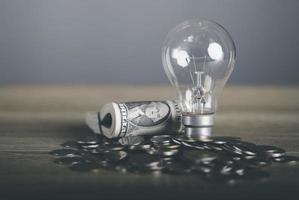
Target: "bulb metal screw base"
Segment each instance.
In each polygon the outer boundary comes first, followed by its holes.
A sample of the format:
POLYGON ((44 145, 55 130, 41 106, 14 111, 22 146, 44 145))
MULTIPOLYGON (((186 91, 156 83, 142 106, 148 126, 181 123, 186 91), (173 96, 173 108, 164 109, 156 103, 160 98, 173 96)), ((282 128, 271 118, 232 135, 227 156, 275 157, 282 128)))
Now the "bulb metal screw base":
POLYGON ((185 114, 187 115, 183 115, 182 121, 184 126, 185 126, 185 133, 187 137, 196 138, 207 137, 211 136, 214 123, 214 114, 205 114, 199 115, 189 114, 191 115, 185 114))

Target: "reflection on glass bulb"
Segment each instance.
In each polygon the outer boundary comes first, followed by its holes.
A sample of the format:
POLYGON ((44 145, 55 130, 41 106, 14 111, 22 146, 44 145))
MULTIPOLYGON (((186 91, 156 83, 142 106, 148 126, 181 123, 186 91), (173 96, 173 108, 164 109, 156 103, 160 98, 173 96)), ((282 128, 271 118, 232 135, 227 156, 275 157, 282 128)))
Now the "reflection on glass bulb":
POLYGON ((224 28, 217 23, 205 20, 190 20, 182 23, 169 32, 167 36, 163 47, 162 58, 165 71, 172 85, 176 88, 178 97, 177 99, 183 113, 183 122, 186 128, 186 133, 198 135, 207 135, 211 134, 213 123, 213 114, 216 110, 217 104, 217 98, 221 92, 234 67, 235 59, 235 47, 230 35, 224 28))
POLYGON ((223 58, 223 52, 222 48, 218 43, 214 42, 210 44, 209 43, 208 49, 207 49, 209 57, 214 60, 219 60, 223 58))
POLYGON ((174 49, 172 53, 172 57, 175 59, 176 59, 178 65, 182 67, 187 67, 190 61, 190 58, 187 52, 183 50, 174 49))

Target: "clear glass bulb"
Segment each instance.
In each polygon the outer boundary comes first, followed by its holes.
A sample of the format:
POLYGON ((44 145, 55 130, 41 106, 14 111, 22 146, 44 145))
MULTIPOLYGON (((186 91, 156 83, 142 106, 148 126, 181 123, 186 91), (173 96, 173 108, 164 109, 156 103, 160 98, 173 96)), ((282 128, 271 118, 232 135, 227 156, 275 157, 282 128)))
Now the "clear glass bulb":
MULTIPOLYGON (((169 32, 165 40, 162 51, 162 58, 165 71, 172 85, 176 88, 177 94, 177 100, 180 106, 183 116, 194 116, 192 122, 188 121, 185 125, 191 124, 190 126, 199 128, 209 126, 213 126, 213 121, 212 117, 217 108, 217 98, 220 94, 234 67, 236 54, 234 42, 228 32, 220 25, 212 21, 193 19, 181 23, 169 32), (209 115, 205 117, 204 121, 211 121, 208 123, 203 122, 204 115, 209 115)), ((202 129, 198 130, 193 130, 194 133, 210 135, 211 130, 206 129, 206 133, 202 129)))

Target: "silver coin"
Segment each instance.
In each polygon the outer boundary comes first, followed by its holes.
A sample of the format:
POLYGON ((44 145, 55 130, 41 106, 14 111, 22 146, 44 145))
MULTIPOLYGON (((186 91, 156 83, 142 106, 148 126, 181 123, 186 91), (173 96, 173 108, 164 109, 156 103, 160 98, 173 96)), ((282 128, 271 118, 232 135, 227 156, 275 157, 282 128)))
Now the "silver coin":
POLYGON ((284 163, 292 165, 296 165, 299 164, 299 157, 291 156, 285 156, 281 157, 275 158, 272 160, 277 163, 284 163))
POLYGON ((263 145, 259 145, 258 148, 258 149, 266 154, 271 157, 276 158, 284 156, 286 154, 285 150, 282 149, 274 146, 263 145))
POLYGON ((148 150, 153 146, 150 144, 143 144, 141 145, 133 145, 128 147, 129 150, 133 152, 137 152, 142 151, 140 152, 148 150))
POLYGON ((182 141, 182 144, 183 146, 193 148, 193 144, 192 146, 189 142, 182 141))
POLYGON ((121 145, 126 146, 132 146, 139 145, 144 141, 144 137, 140 136, 127 136, 129 137, 124 137, 119 139, 118 141, 121 145))
POLYGON ((205 166, 199 165, 201 166, 195 167, 196 170, 206 174, 210 174, 211 173, 213 169, 209 166, 205 166))
POLYGON ((232 174, 234 168, 233 167, 233 163, 231 163, 221 166, 219 172, 220 170, 220 174, 224 175, 228 175, 232 174))
POLYGON ((91 150, 89 149, 94 149, 99 147, 99 145, 97 144, 91 144, 87 145, 85 144, 80 146, 82 147, 80 148, 91 150))
POLYGON ((256 168, 263 167, 271 165, 271 159, 270 159, 267 157, 256 156, 250 159, 244 159, 240 160, 240 162, 239 163, 244 165, 244 166, 256 168))
POLYGON ((186 142, 190 143, 200 141, 193 138, 186 137, 182 137, 182 140, 180 140, 186 142))
POLYGON ((186 147, 195 149, 202 150, 206 149, 207 146, 204 144, 200 142, 196 141, 197 142, 192 142, 182 141, 182 145, 186 147))
POLYGON ((177 144, 181 145, 181 141, 176 139, 177 138, 172 138, 172 141, 177 144))
POLYGON ((98 144, 98 141, 94 140, 89 140, 91 141, 86 141, 86 144, 93 145, 98 144))
POLYGON ((237 175, 242 176, 245 174, 245 169, 243 168, 238 168, 240 169, 236 169, 235 172, 237 175))
POLYGON ((70 167, 71 170, 84 172, 93 171, 100 168, 100 167, 97 163, 91 162, 86 162, 82 161, 84 162, 78 162, 74 164, 71 166, 70 167))
POLYGON ((223 144, 222 148, 229 153, 240 155, 241 155, 245 154, 239 149, 234 147, 234 144, 228 143, 224 144, 223 144))
POLYGON ((214 144, 209 144, 209 148, 216 151, 224 151, 223 147, 220 145, 216 143, 212 143, 214 144))
MULTIPOLYGON (((218 150, 214 147, 216 146, 210 143, 203 143, 203 146, 205 150, 218 150)), ((223 150, 223 148, 220 149, 223 150)))
POLYGON ((60 145, 63 147, 68 148, 76 148, 74 149, 78 148, 79 145, 78 145, 76 141, 68 141, 60 145))
POLYGON ((140 148, 144 150, 150 149, 152 146, 151 144, 142 144, 144 145, 139 145, 140 148))
POLYGON ((210 151, 204 150, 206 151, 190 150, 188 151, 184 151, 182 157, 183 159, 195 164, 209 164, 216 160, 218 156, 217 154, 210 151))
POLYGON ((178 149, 165 149, 153 147, 147 150, 147 152, 148 154, 153 155, 168 156, 172 156, 176 155, 179 151, 178 149))
POLYGON ((83 157, 79 156, 71 156, 73 157, 67 156, 69 157, 60 157, 54 160, 55 163, 59 164, 63 164, 68 165, 75 164, 81 162, 86 162, 86 161, 83 157))
POLYGON ((238 144, 233 144, 232 147, 236 150, 234 151, 242 152, 244 154, 251 156, 255 156, 259 152, 257 147, 255 147, 257 146, 251 143, 236 143, 238 144))
POLYGON ((123 160, 127 157, 127 152, 123 151, 113 151, 109 152, 105 154, 103 154, 105 160, 107 160, 109 162, 115 162, 123 160))
POLYGON ((90 153, 95 155, 100 154, 104 154, 110 152, 110 149, 104 146, 105 147, 100 147, 93 149, 92 149, 89 151, 90 153))
POLYGON ((124 150, 124 147, 122 146, 114 146, 116 147, 111 147, 110 150, 113 151, 117 151, 124 150))
POLYGON ((101 141, 100 145, 101 143, 101 146, 106 146, 112 144, 110 142, 106 141, 101 141))
POLYGON ((273 158, 278 158, 286 155, 286 152, 283 150, 277 150, 277 151, 269 153, 268 154, 273 158))
POLYGON ((170 136, 168 135, 156 135, 158 136, 153 136, 150 140, 152 141, 150 142, 157 143, 170 143, 172 141, 170 136))
POLYGON ((79 140, 78 139, 77 144, 82 145, 93 145, 98 144, 98 142, 94 140, 89 140, 85 141, 83 140, 79 140))
POLYGON ((110 144, 99 147, 100 148, 104 148, 109 150, 110 151, 120 151, 125 149, 125 146, 122 145, 117 142, 118 143, 110 143, 110 144))
POLYGON ((152 162, 147 164, 146 167, 150 168, 149 169, 149 170, 154 171, 159 171, 163 170, 165 166, 164 165, 162 160, 160 160, 158 161, 152 162))
POLYGON ((192 172, 192 168, 187 164, 180 162, 168 162, 165 167, 164 170, 165 172, 173 174, 187 174, 192 172))
POLYGON ((228 136, 229 137, 223 136, 213 136, 215 137, 210 137, 212 143, 217 144, 225 144, 229 142, 237 141, 241 138, 236 137, 232 137, 228 136))
POLYGON ((164 145, 160 148, 169 149, 177 149, 181 146, 177 144, 171 144, 169 145, 164 145))
POLYGON ((140 165, 144 165, 146 166, 151 163, 160 161, 161 159, 161 157, 159 156, 148 155, 141 153, 138 153, 134 154, 130 154, 128 158, 130 163, 130 164, 138 166, 140 165))
POLYGON ((278 151, 282 151, 282 149, 274 146, 266 145, 259 145, 257 146, 259 150, 269 153, 275 152, 278 151))
POLYGON ((162 160, 166 162, 171 161, 175 160, 174 159, 174 157, 163 157, 162 160))
POLYGON ((121 165, 118 165, 114 166, 114 168, 117 172, 126 173, 128 170, 126 166, 121 165))
POLYGON ((247 160, 251 160, 256 158, 255 154, 254 156, 252 155, 245 155, 243 158, 247 160))
POLYGON ((176 155, 179 151, 178 149, 171 149, 169 150, 165 150, 161 151, 161 154, 164 156, 172 156, 176 155))
POLYGON ((188 137, 185 135, 176 135, 178 136, 173 136, 172 139, 174 141, 183 142, 181 141, 190 142, 194 142, 199 141, 192 138, 188 137))
POLYGON ((270 159, 266 159, 257 158, 253 159, 252 158, 251 162, 255 162, 255 165, 259 167, 262 167, 271 165, 271 163, 272 163, 270 159))
POLYGON ((101 160, 97 160, 97 164, 102 167, 104 168, 108 168, 111 167, 111 166, 113 162, 109 160, 99 159, 101 160))
POLYGON ((79 141, 78 139, 77 144, 82 145, 82 144, 86 144, 86 141, 80 140, 79 141))
POLYGON ((141 154, 136 153, 138 154, 133 154, 129 156, 128 160, 129 165, 127 166, 128 170, 134 173, 145 173, 150 172, 163 170, 164 166, 160 156, 152 155, 146 155, 139 153, 141 154))
POLYGON ((181 145, 175 143, 169 142, 171 143, 154 143, 154 145, 156 148, 171 149, 178 149, 181 145))
POLYGON ((238 161, 242 159, 241 157, 235 156, 233 157, 232 157, 234 161, 238 161))
POLYGON ((56 156, 65 156, 72 157, 80 154, 77 150, 71 149, 56 149, 58 150, 54 150, 49 153, 56 156))

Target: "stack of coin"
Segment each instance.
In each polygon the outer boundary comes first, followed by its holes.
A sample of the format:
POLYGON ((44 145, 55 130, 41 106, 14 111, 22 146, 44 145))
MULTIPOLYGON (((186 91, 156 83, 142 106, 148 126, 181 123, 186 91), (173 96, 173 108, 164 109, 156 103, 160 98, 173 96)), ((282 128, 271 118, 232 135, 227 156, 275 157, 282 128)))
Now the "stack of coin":
POLYGON ((98 135, 88 139, 75 141, 70 141, 62 144, 63 149, 58 149, 51 152, 55 157, 55 163, 68 165, 72 170, 83 171, 115 170, 124 173, 128 172, 141 174, 148 173, 159 175, 164 173, 173 174, 196 174, 208 180, 233 182, 236 180, 261 179, 269 176, 265 168, 273 163, 277 163, 291 165, 295 165, 299 163, 299 157, 288 156, 284 150, 275 146, 259 145, 243 141, 239 138, 231 137, 213 137, 197 139, 190 138, 180 135, 175 136, 171 135, 141 136, 131 136, 118 139, 108 139, 102 135, 98 135))

